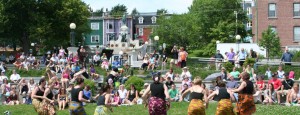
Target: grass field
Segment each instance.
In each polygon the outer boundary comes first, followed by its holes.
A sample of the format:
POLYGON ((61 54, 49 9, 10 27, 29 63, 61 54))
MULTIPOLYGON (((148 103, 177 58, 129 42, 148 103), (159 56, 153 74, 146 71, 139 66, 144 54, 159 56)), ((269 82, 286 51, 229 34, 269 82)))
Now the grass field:
MULTIPOLYGON (((277 105, 269 105, 271 106, 265 105, 256 105, 257 110, 255 114, 256 115, 300 115, 299 111, 299 107, 292 106, 292 107, 283 106, 277 105)), ((110 115, 147 115, 148 113, 147 109, 146 107, 145 109, 143 105, 136 105, 132 106, 126 106, 118 107, 114 108, 114 112, 110 115)), ((17 106, 0 106, 0 114, 7 110, 11 112, 12 114, 13 115, 35 115, 37 114, 34 110, 32 105, 19 105, 17 106)), ((185 103, 181 102, 183 103, 173 103, 171 104, 171 108, 168 112, 168 115, 186 115, 187 113, 187 108, 189 103, 185 103)), ((216 110, 217 103, 210 103, 208 109, 206 109, 206 114, 209 115, 214 115, 216 110)), ((96 107, 96 104, 89 104, 85 107, 87 114, 88 115, 93 115, 94 111, 96 107)), ((58 115, 69 115, 68 110, 64 110, 62 111, 58 111, 58 115)))

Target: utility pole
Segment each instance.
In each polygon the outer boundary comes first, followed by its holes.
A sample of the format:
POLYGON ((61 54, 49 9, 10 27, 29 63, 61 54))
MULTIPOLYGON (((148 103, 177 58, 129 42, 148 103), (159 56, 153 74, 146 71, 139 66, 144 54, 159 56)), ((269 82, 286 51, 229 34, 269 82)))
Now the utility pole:
POLYGON ((235 23, 236 26, 235 35, 239 34, 237 32, 237 24, 238 12, 236 11, 234 11, 234 13, 236 17, 236 25, 235 23))

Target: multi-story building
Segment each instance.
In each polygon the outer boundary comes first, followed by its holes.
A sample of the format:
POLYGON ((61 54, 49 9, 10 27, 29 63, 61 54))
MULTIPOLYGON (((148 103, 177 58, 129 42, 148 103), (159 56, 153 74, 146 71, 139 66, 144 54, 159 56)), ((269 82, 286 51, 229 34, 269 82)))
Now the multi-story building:
POLYGON ((298 44, 300 40, 300 0, 257 0, 257 2, 255 8, 254 6, 252 11, 253 15, 252 32, 254 35, 254 39, 257 43, 258 40, 262 38, 262 32, 266 30, 269 26, 271 27, 273 31, 277 32, 278 35, 280 39, 281 45, 283 47, 287 46, 298 45, 298 44))
POLYGON ((134 31, 136 34, 137 38, 142 39, 144 43, 150 39, 150 35, 152 34, 154 27, 158 26, 157 25, 156 21, 157 19, 157 14, 155 13, 139 13, 138 15, 134 16, 134 31))
POLYGON ((84 39, 84 44, 85 46, 89 46, 90 48, 98 46, 101 47, 103 47, 104 42, 103 39, 103 18, 101 17, 97 17, 91 16, 93 17, 88 18, 88 24, 91 29, 91 32, 87 34, 84 35, 85 41, 84 39))

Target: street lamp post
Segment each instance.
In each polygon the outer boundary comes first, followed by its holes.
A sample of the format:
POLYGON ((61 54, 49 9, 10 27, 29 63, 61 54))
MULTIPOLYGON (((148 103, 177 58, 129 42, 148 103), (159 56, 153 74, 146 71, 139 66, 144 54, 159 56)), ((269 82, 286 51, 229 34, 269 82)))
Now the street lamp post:
POLYGON ((159 36, 155 36, 154 38, 156 45, 156 49, 157 51, 158 47, 159 36))
POLYGON ((240 35, 236 35, 235 37, 237 42, 237 47, 238 45, 237 51, 239 51, 239 47, 241 36, 240 35))
POLYGON ((235 35, 237 35, 237 24, 238 12, 236 11, 234 11, 234 13, 236 17, 236 22, 235 27, 236 25, 235 31, 235 35))
POLYGON ((75 23, 71 23, 69 26, 71 30, 70 35, 71 38, 70 39, 71 46, 74 47, 75 45, 75 34, 74 30, 76 29, 76 24, 75 23))

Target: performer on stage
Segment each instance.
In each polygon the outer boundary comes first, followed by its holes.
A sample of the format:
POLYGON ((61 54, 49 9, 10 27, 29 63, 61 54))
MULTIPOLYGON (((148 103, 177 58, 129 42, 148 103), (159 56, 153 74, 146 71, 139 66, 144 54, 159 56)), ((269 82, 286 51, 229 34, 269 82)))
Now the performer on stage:
POLYGON ((44 103, 43 107, 44 113, 46 115, 54 115, 56 114, 54 104, 54 98, 53 89, 55 85, 55 83, 54 79, 50 79, 48 83, 48 88, 46 88, 46 89, 43 96, 44 98, 44 103))
POLYGON ((206 101, 207 104, 210 99, 210 98, 214 97, 218 102, 219 100, 217 108, 216 115, 234 115, 232 103, 230 99, 232 98, 232 99, 235 97, 231 97, 230 92, 227 88, 226 90, 226 84, 222 81, 221 81, 217 84, 219 84, 219 89, 216 89, 218 90, 212 92, 208 97, 206 101))
POLYGON ((97 100, 97 106, 95 110, 94 115, 107 115, 111 113, 109 112, 113 112, 113 111, 111 107, 113 106, 117 106, 119 104, 115 103, 116 104, 112 103, 111 94, 111 93, 113 89, 113 87, 111 87, 111 86, 107 84, 104 88, 103 87, 101 92, 100 90, 100 93, 93 98, 96 98, 97 100))
POLYGON ((40 78, 39 85, 39 86, 34 88, 33 93, 32 91, 31 98, 33 99, 32 102, 33 105, 35 110, 38 114, 39 115, 43 114, 44 110, 43 112, 43 102, 42 102, 44 98, 43 96, 45 91, 46 80, 43 77, 41 80, 40 78))
POLYGON ((82 97, 84 97, 83 94, 84 79, 82 77, 78 77, 77 79, 76 77, 76 84, 77 84, 71 91, 71 100, 69 108, 70 114, 71 115, 86 115, 82 102, 90 102, 90 100, 87 100, 82 97))
MULTIPOLYGON (((185 91, 182 95, 180 99, 181 102, 183 99, 186 95, 186 94, 190 93, 190 101, 191 99, 188 109, 188 115, 205 115, 205 108, 204 104, 203 99, 206 100, 207 100, 206 91, 201 87, 202 81, 199 77, 195 78, 193 82, 194 82, 194 85, 185 91)), ((207 109, 208 105, 206 102, 206 107, 207 109)))
POLYGON ((233 91, 231 92, 235 92, 239 93, 238 96, 237 109, 236 107, 237 113, 239 115, 250 115, 254 113, 255 113, 256 109, 254 102, 253 94, 255 93, 254 87, 252 82, 250 80, 249 82, 250 76, 250 74, 246 72, 244 72, 240 74, 242 80, 243 80, 241 84, 238 89, 231 90, 233 91))
MULTIPOLYGON (((149 100, 148 108, 149 112, 150 115, 167 115, 167 109, 171 108, 170 107, 170 101, 169 96, 168 89, 166 85, 162 83, 160 83, 160 78, 161 78, 160 74, 157 74, 153 76, 154 83, 150 84, 145 91, 142 97, 143 97, 144 102, 146 100, 147 96, 148 93, 151 92, 151 96, 149 100)), ((147 101, 146 104, 147 106, 147 101)))

